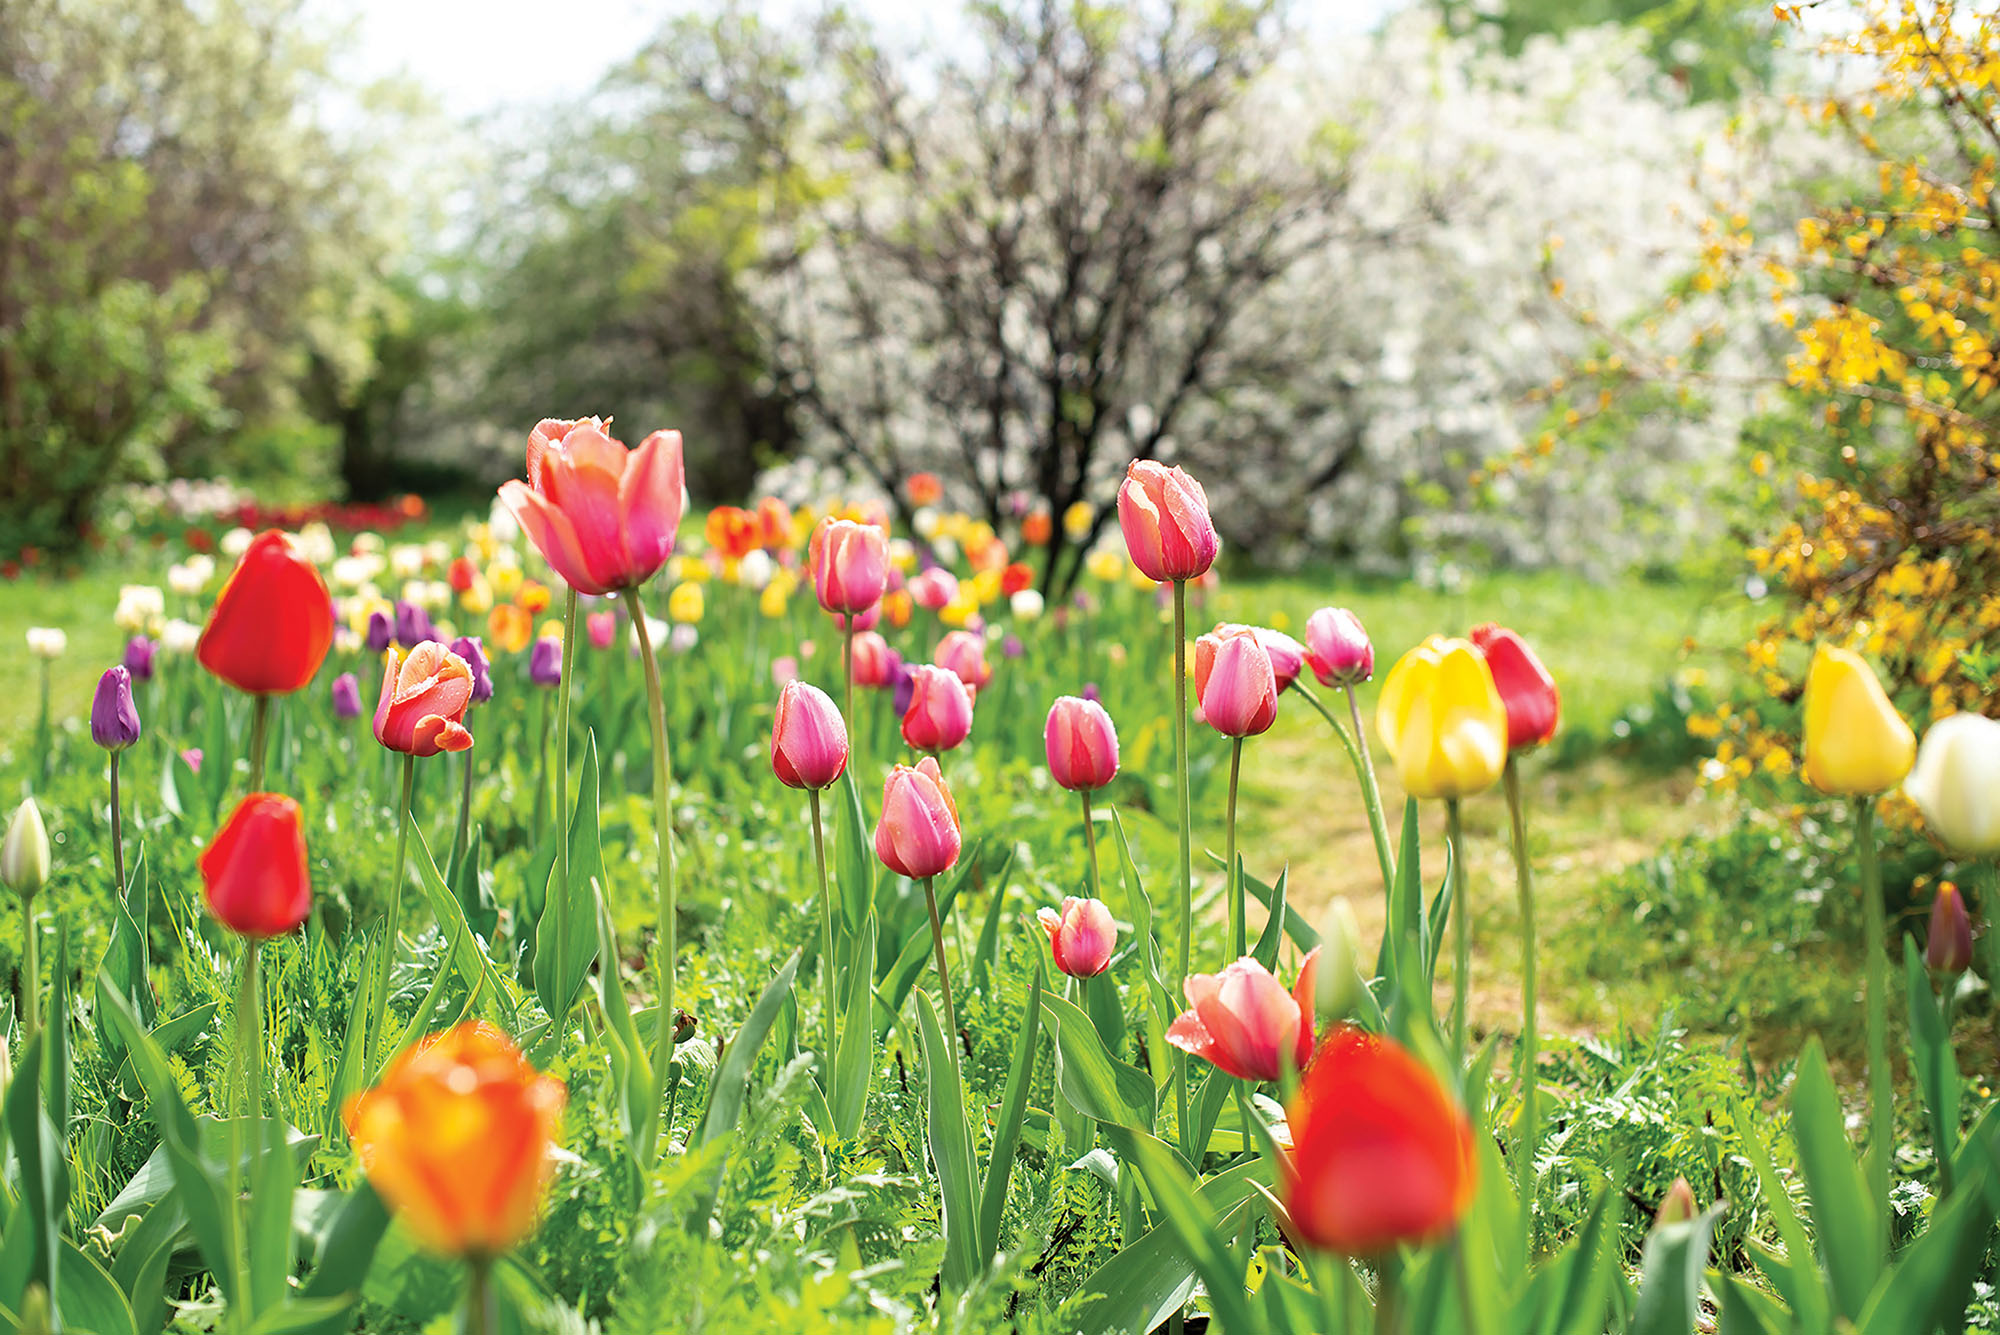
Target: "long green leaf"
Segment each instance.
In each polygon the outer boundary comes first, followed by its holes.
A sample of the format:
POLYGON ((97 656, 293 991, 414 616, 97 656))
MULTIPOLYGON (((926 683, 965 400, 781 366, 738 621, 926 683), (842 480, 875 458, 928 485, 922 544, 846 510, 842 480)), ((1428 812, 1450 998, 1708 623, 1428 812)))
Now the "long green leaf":
POLYGON ((1845 1131, 1842 1109, 1821 1048, 1816 1038, 1809 1041, 1798 1064, 1793 1099, 1793 1130, 1818 1232, 1824 1265, 1839 1315, 1857 1321, 1883 1267, 1886 1223, 1872 1206, 1866 1182, 1845 1131))
MULTIPOLYGON (((1116 1253, 1079 1284, 1063 1328, 1082 1331, 1089 1335, 1117 1335, 1155 1330, 1185 1304, 1193 1288, 1193 1270, 1180 1248, 1174 1230, 1162 1223, 1116 1253)), ((1215 1215, 1218 1229, 1226 1230, 1259 1199, 1258 1186, 1269 1182, 1270 1164, 1253 1158, 1207 1178, 1198 1192, 1215 1215)))
POLYGON ((1039 1036, 1044 980, 1038 963, 1036 980, 1032 983, 994 1133, 979 1214, 978 1251, 982 1265, 990 1262, 1000 1249, 1000 1231, 1010 1177, 1031 1089, 1039 1036))
MULTIPOLYGON (((802 952, 795 949, 762 993, 732 1041, 711 1083, 709 1104, 699 1128, 696 1144, 705 1147, 737 1129, 747 1095, 748 1083, 757 1058, 791 991, 802 952)), ((689 1230, 699 1236, 706 1232, 722 1170, 722 1156, 718 1156, 712 1174, 696 1200, 689 1230)))
POLYGON ((595 732, 588 732, 577 797, 568 825, 569 851, 569 884, 560 886, 552 876, 536 936, 534 987, 547 1013, 559 1021, 567 1016, 582 992, 597 953, 596 912, 591 880, 605 881, 599 833, 599 767, 595 732))
POLYGON ((873 907, 875 888, 875 868, 865 812, 853 772, 850 768, 842 777, 837 845, 839 898, 848 935, 856 934, 873 907))
POLYGON ((960 1075, 954 1051, 941 1029, 928 995, 918 989, 915 1004, 926 1084, 931 1156, 939 1178, 945 1246, 940 1280, 947 1293, 963 1292, 982 1268, 978 1261, 979 1214, 974 1201, 976 1170, 960 1075))
POLYGON ((873 981, 876 951, 877 920, 871 908, 866 915, 852 945, 843 1006, 842 1026, 834 1059, 834 1090, 830 1105, 834 1131, 843 1142, 852 1142, 859 1136, 874 1064, 875 1038, 873 981))
POLYGON ((1714 1229, 1728 1207, 1719 1202, 1693 1220, 1656 1225, 1646 1238, 1641 1261, 1642 1277, 1630 1335, 1692 1335, 1699 1317, 1700 1290, 1714 1229))
POLYGON ((1074 1107, 1093 1119, 1150 1132, 1156 1115, 1155 1090, 1151 1078, 1144 1072, 1116 1059, 1106 1050, 1092 1022, 1078 1007, 1051 993, 1043 998, 1043 1005, 1056 1030, 1056 1039, 1062 1059, 1060 1074, 1061 1091, 1074 1107))
POLYGON ((1136 1134, 1120 1128, 1110 1133, 1125 1157, 1143 1176, 1158 1208, 1162 1225, 1207 1288, 1210 1304, 1223 1331, 1258 1331, 1245 1294, 1244 1267, 1236 1261, 1214 1207, 1197 1190, 1180 1158, 1163 1142, 1148 1134, 1136 1134))

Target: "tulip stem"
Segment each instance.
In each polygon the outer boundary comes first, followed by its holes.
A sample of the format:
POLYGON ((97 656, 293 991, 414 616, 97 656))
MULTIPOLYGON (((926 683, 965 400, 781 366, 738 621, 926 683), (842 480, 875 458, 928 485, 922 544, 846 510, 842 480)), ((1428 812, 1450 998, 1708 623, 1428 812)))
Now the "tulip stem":
POLYGON ((1377 1335, 1394 1335, 1401 1330, 1402 1325, 1400 1309, 1403 1266, 1400 1253, 1392 1244, 1379 1261, 1377 1267, 1377 1289, 1374 1313, 1374 1328, 1377 1335))
POLYGON ((1394 861, 1374 771, 1362 732, 1362 726, 1352 688, 1347 688, 1350 710, 1354 719, 1354 731, 1352 735, 1302 681, 1293 682, 1293 687, 1325 720, 1345 749, 1361 786, 1385 891, 1385 901, 1393 893, 1394 861))
POLYGON ((22 1018, 24 1046, 33 1042, 39 1030, 39 943, 33 908, 33 894, 22 895, 24 937, 22 957, 22 1018))
POLYGON ((473 788, 474 750, 469 748, 462 753, 462 782, 461 799, 451 865, 456 871, 462 859, 469 854, 469 843, 473 788))
POLYGON ((1453 920, 1454 958, 1453 1042, 1456 1055, 1462 1063, 1466 1049, 1470 959, 1470 909, 1466 897, 1466 873, 1459 798, 1446 798, 1448 843, 1451 886, 1450 913, 1453 920))
POLYGON ((1516 867, 1522 950, 1523 1023, 1518 1052, 1522 1090, 1522 1125, 1517 1176, 1522 1212, 1522 1233, 1532 1252, 1536 1185, 1535 1155, 1538 1151, 1538 1050, 1536 935, 1533 877, 1526 836, 1525 809, 1516 758, 1510 754, 1502 774, 1510 816, 1512 847, 1516 867))
POLYGON ((534 835, 537 846, 546 835, 548 819, 549 791, 549 745, 553 706, 544 693, 538 691, 537 713, 539 714, 536 789, 534 816, 534 835))
POLYGON ((238 1109, 242 1115, 257 1119, 263 1115, 263 1101, 260 1094, 262 1045, 261 1034, 261 1004, 259 998, 259 972, 261 941, 255 937, 246 937, 237 1003, 236 1027, 237 1053, 242 1084, 238 1109))
POLYGON ((492 1260, 486 1256, 469 1257, 469 1275, 464 1327, 465 1335, 495 1335, 498 1329, 495 1307, 491 1299, 492 1260))
POLYGON ((401 892, 406 872, 406 859, 415 773, 415 755, 405 753, 398 811, 398 827, 395 872, 390 883, 385 910, 385 931, 375 985, 376 1002, 368 1035, 365 1068, 371 1075, 376 1071, 382 1035, 386 1027, 390 979, 399 929, 401 892))
POLYGON ((120 900, 124 898, 127 883, 122 845, 122 826, 120 792, 120 752, 115 750, 109 753, 109 772, 110 818, 114 867, 120 900))
MULTIPOLYGON (((570 781, 569 766, 570 710, 578 603, 577 592, 572 584, 567 588, 564 617, 563 648, 558 685, 556 741, 558 760, 557 783, 553 801, 553 817, 557 830, 557 857, 559 880, 566 899, 570 884, 570 781)), ((557 917, 559 959, 567 947, 560 941, 568 915, 559 913, 557 917)), ((636 588, 633 592, 636 623, 643 623, 643 612, 638 609, 636 588)), ((643 624, 639 634, 644 644, 643 624)))
MULTIPOLYGON (((261 1013, 258 995, 260 940, 246 936, 234 1020, 235 1041, 225 1102, 229 1113, 227 1171, 229 1249, 239 1295, 247 1292, 248 1266, 246 1230, 241 1212, 245 1128, 253 1135, 247 1150, 254 1161, 264 1150, 261 1128, 263 1102, 257 1090, 261 1060, 261 1013)), ((231 1313, 240 1317, 239 1329, 249 1329, 250 1308, 247 1302, 231 1303, 231 1313)))
POLYGON ((269 696, 257 693, 253 698, 249 760, 250 772, 250 792, 264 792, 265 760, 268 725, 269 696))
POLYGON ((1868 955, 1866 1015, 1872 1122, 1866 1165, 1878 1232, 1888 1227, 1889 1197, 1894 1130, 1894 1101, 1888 1061, 1887 1020, 1887 929, 1874 835, 1875 800, 1872 794, 1856 797, 1854 807, 1857 852, 1860 864, 1865 920, 1865 945, 1868 955))
POLYGON ((658 859, 655 961, 660 1021, 656 1043, 653 1108, 657 1111, 665 1096, 668 1073, 674 1056, 673 1023, 674 970, 677 951, 677 885, 672 840, 671 772, 661 679, 639 590, 635 587, 630 591, 644 669, 652 736, 654 818, 658 859))
POLYGON ((1226 832, 1227 874, 1229 887, 1232 940, 1232 958, 1241 958, 1247 951, 1247 909, 1237 853, 1237 817, 1239 778, 1243 741, 1242 737, 1233 737, 1227 800, 1226 832))
POLYGON ((844 664, 844 687, 843 720, 852 731, 854 718, 853 709, 854 669, 853 648, 855 637, 855 615, 850 613, 842 617, 845 623, 844 632, 845 639, 843 660, 844 664))
MULTIPOLYGON (((1178 957, 1174 988, 1183 988, 1191 965, 1192 907, 1191 815, 1186 696, 1186 585, 1184 580, 1173 581, 1174 622, 1171 649, 1175 698, 1176 775, 1178 795, 1180 877, 1178 957)), ((1187 1055, 1176 1048, 1176 1078, 1180 1135, 1184 1138, 1191 1134, 1187 1055)))
POLYGON ((807 788, 813 831, 815 860, 817 866, 822 926, 822 975, 825 1016, 825 1045, 823 1057, 824 1085, 830 1087, 837 1042, 838 991, 835 972, 833 918, 824 846, 820 791, 816 788, 807 788))
POLYGON ((952 1052, 954 1064, 957 1064, 959 1034, 951 992, 943 932, 934 887, 935 876, 926 876, 923 880, 940 986, 940 996, 949 1046, 952 1052))
POLYGON ((51 754, 53 747, 51 724, 51 660, 45 656, 41 661, 40 678, 40 708, 37 735, 37 743, 40 754, 40 778, 43 785, 48 783, 50 776, 51 754))
POLYGON ((1094 828, 1093 808, 1090 789, 1079 789, 1082 808, 1082 820, 1087 852, 1090 888, 1092 897, 1102 901, 1101 879, 1094 828))

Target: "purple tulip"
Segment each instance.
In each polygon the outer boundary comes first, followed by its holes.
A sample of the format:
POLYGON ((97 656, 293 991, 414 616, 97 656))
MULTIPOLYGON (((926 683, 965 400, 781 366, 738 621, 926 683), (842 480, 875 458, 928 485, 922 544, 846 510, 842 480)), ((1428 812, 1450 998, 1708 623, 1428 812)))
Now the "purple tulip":
POLYGON ((358 681, 354 673, 341 673, 331 684, 332 707, 336 718, 343 721, 359 717, 362 712, 362 703, 358 681))
POLYGON ((420 643, 439 639, 429 616, 424 610, 411 603, 400 601, 396 604, 395 619, 395 638, 397 643, 407 650, 420 643))
POLYGON ((369 654, 378 656, 388 648, 395 636, 395 626, 388 613, 380 610, 370 612, 365 638, 365 644, 369 654))
POLYGON ((892 670, 894 711, 899 717, 907 713, 910 704, 914 696, 914 674, 908 666, 899 659, 893 666, 892 670))
POLYGON ((1082 692, 1082 698, 1094 702, 1101 702, 1101 694, 1096 683, 1092 682, 1085 685, 1082 692))
POLYGON ((467 636, 460 636, 451 643, 450 650, 468 664, 472 671, 473 681, 471 700, 472 704, 482 704, 491 700, 494 690, 489 661, 484 654, 479 639, 467 636))
POLYGON ((124 665, 135 680, 144 681, 150 680, 154 673, 154 662, 157 649, 155 642, 142 634, 132 638, 127 644, 124 656, 124 665))
POLYGON ((545 637, 536 639, 531 649, 529 667, 530 681, 537 685, 547 687, 554 687, 560 684, 562 670, 563 648, 561 640, 545 637))
POLYGON ((1023 656, 1025 652, 1024 642, 1018 634, 1009 633, 1003 640, 1002 645, 1003 656, 1008 659, 1017 659, 1023 656))
POLYGON ((91 733, 96 744, 112 752, 121 751, 135 743, 141 736, 141 725, 131 691, 132 673, 122 664, 106 670, 96 690, 91 713, 91 733))

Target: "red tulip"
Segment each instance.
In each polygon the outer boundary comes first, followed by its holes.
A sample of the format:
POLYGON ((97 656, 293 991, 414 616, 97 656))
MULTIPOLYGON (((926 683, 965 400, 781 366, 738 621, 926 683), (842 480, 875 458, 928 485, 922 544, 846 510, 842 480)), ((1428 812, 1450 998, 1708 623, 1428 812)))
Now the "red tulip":
POLYGON ((1037 920, 1049 934, 1053 961, 1059 971, 1071 977, 1084 978, 1097 976, 1108 968, 1116 944, 1117 928, 1108 907, 1098 899, 1069 897, 1064 900, 1060 911, 1045 907, 1037 911, 1037 920))
POLYGON ((956 674, 934 665, 917 665, 911 669, 911 698, 903 718, 901 732, 907 744, 920 751, 941 751, 954 749, 968 737, 973 717, 973 702, 970 692, 956 674))
POLYGON ((866 688, 878 688, 889 684, 892 667, 892 653, 885 639, 878 633, 871 630, 858 631, 852 640, 854 679, 856 685, 866 688))
POLYGON ((887 587, 888 565, 885 531, 875 525, 828 518, 821 520, 812 533, 807 552, 816 595, 822 607, 831 613, 863 613, 876 605, 887 587))
POLYGON ((1321 684, 1330 687, 1347 687, 1366 681, 1372 676, 1374 657, 1372 644, 1358 617, 1346 608, 1325 607, 1317 610, 1309 617, 1306 630, 1307 662, 1321 684))
POLYGON ((598 418, 575 421, 544 420, 531 432, 527 453, 527 482, 511 479, 499 488, 500 498, 551 566, 579 593, 596 594, 637 586, 654 575, 673 552, 685 500, 681 437, 678 431, 655 431, 634 451, 607 434, 598 418))
POLYGON ((1238 1078, 1260 1081, 1279 1080, 1286 1064, 1302 1069, 1311 1055, 1318 947, 1303 960, 1294 987, 1289 993, 1263 965, 1247 955, 1214 975, 1192 974, 1186 979, 1183 990, 1191 1008, 1171 1023, 1167 1041, 1238 1078))
POLYGON ((218 921, 241 936, 264 938, 288 933, 305 921, 310 908, 311 892, 301 808, 290 796, 255 792, 243 798, 198 860, 209 909, 218 921))
POLYGON ((1260 734, 1270 729, 1276 718, 1278 685, 1271 658, 1258 634, 1248 627, 1219 627, 1217 631, 1200 637, 1196 645, 1195 679, 1197 698, 1203 719, 1223 735, 1238 738, 1260 734))
POLYGON ((1108 712, 1096 701, 1066 695, 1054 701, 1045 724, 1045 751, 1051 774, 1060 787, 1073 791, 1093 791, 1108 785, 1119 770, 1119 752, 1116 731, 1108 712))
POLYGON ((1134 460, 1118 493, 1119 519, 1131 560, 1148 577, 1159 582, 1195 579, 1208 571, 1219 553, 1220 544, 1202 486, 1178 467, 1170 468, 1152 460, 1134 460))
POLYGON ((874 844, 878 857, 890 870, 913 879, 934 876, 950 868, 957 861, 962 841, 954 800, 934 758, 924 757, 916 767, 897 764, 885 781, 881 814, 874 833, 874 844))
POLYGON ((936 665, 951 671, 975 694, 991 680, 992 669, 985 659, 986 644, 983 635, 967 630, 955 630, 947 633, 936 647, 934 661, 936 665))
POLYGON ((318 570, 297 551, 289 536, 274 530, 257 535, 220 591, 197 646, 197 660, 212 674, 250 694, 280 694, 296 691, 311 682, 332 644, 334 625, 332 600, 318 570))
POLYGON ((794 679, 784 685, 776 705, 771 744, 771 761, 774 773, 787 787, 821 789, 835 783, 847 766, 850 751, 846 728, 837 707, 826 693, 806 682, 794 679))
POLYGON ((1409 1052, 1391 1040, 1341 1025, 1331 1032, 1312 1061, 1288 1113, 1294 1148, 1282 1174, 1281 1194, 1295 1237, 1314 1247, 1358 1258, 1384 1255, 1399 1244, 1432 1241, 1451 1232, 1470 1204, 1476 1180, 1475 1146, 1467 1117, 1433 1074, 1409 1052))
POLYGON ((377 740, 389 750, 420 757, 434 756, 441 751, 463 751, 473 746, 473 738, 462 722, 473 692, 473 675, 469 664, 435 641, 423 641, 399 661, 392 655, 386 656, 384 676, 372 727, 377 740))
POLYGON ((1551 739, 1557 730, 1560 712, 1559 693, 1551 675, 1526 643, 1514 631, 1489 623, 1473 628, 1469 638, 1484 656, 1506 710, 1508 728, 1508 749, 1514 751, 1541 745, 1551 739))
POLYGON ((451 562, 447 570, 447 582, 455 592, 463 593, 472 588, 478 577, 477 567, 468 557, 460 556, 451 562))

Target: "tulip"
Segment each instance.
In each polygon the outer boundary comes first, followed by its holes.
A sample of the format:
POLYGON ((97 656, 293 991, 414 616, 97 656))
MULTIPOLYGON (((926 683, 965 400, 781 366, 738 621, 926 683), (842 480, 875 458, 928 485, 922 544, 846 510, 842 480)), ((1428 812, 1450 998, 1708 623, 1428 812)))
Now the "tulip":
POLYGON ((1469 1208, 1476 1183, 1476 1146, 1468 1118, 1430 1070, 1393 1040, 1340 1025, 1330 1033, 1308 1068, 1288 1111, 1294 1151, 1281 1162, 1280 1192, 1293 1237, 1315 1248, 1357 1258, 1386 1256, 1400 1245, 1430 1242, 1450 1233, 1469 1208))
POLYGON ((608 649, 615 643, 617 622, 615 612, 608 610, 589 614, 586 618, 586 629, 589 642, 594 649, 601 650, 608 649))
POLYGON ((469 1258, 482 1267, 530 1234, 554 1166, 553 1151, 567 1093, 559 1080, 537 1072, 508 1037, 486 1021, 474 1021, 424 1039, 391 1061, 374 1087, 347 1100, 342 1116, 371 1184, 425 1246, 439 1253, 469 1258))
POLYGON ((1182 987, 1190 1008, 1171 1024, 1166 1037, 1175 1047, 1206 1060, 1230 1076, 1253 1081, 1279 1081, 1286 1069, 1303 1069, 1312 1051, 1318 948, 1303 960, 1294 987, 1289 993, 1259 961, 1245 955, 1216 974, 1191 974, 1182 987))
POLYGON ((1196 644, 1195 675, 1197 700, 1204 719, 1221 734, 1235 738, 1261 734, 1271 727, 1276 717, 1278 686, 1272 660, 1259 635, 1248 627, 1220 627, 1217 632, 1200 637, 1196 644))
POLYGON ((335 718, 344 721, 358 717, 363 712, 358 680, 353 672, 339 674, 331 684, 331 702, 335 718))
POLYGON ((934 658, 936 665, 954 673, 976 697, 976 692, 991 680, 992 670, 985 657, 986 645, 983 635, 965 630, 954 630, 946 634, 936 647, 934 658))
POLYGON ((968 737, 973 717, 973 699, 966 686, 956 674, 934 665, 917 665, 910 670, 911 697, 903 716, 902 735, 907 744, 918 751, 942 751, 954 749, 968 737))
POLYGON ((180 757, 193 773, 199 775, 204 757, 202 749, 198 748, 185 748, 180 753, 180 757))
POLYGON ((459 636, 450 644, 450 651, 464 661, 471 671, 473 684, 470 703, 481 704, 491 701, 494 692, 489 663, 478 640, 467 636, 459 636))
POLYGON ((1374 651, 1364 627, 1356 615, 1345 608, 1326 607, 1316 610, 1308 619, 1306 631, 1307 663, 1321 684, 1328 687, 1349 687, 1369 679, 1374 669, 1374 651))
POLYGON ((467 557, 461 556, 451 562, 447 571, 447 582, 454 592, 463 593, 471 589, 478 578, 477 565, 467 557))
POLYGON ((912 578, 908 585, 908 592, 917 605, 934 612, 940 612, 958 597, 959 585, 956 577, 942 567, 934 566, 912 578))
POLYGON ((1929 921, 1929 933, 1925 956, 1928 967, 1940 973, 1957 975, 1969 968, 1973 958, 1973 940, 1972 927, 1962 896, 1954 883, 1947 881, 1940 884, 1935 895, 1929 921))
POLYGON ((374 736, 388 749, 413 757, 429 757, 444 751, 464 751, 473 745, 473 737, 462 724, 473 693, 473 673, 466 661, 433 640, 420 643, 405 657, 388 659, 373 723, 374 736))
POLYGON ((266 938, 286 934, 302 924, 310 910, 311 888, 301 811, 297 801, 282 795, 257 792, 243 798, 198 860, 208 906, 214 917, 233 932, 249 938, 266 938))
POLYGON ((129 640, 125 648, 123 664, 134 680, 149 681, 153 678, 157 646, 154 641, 143 635, 138 635, 129 640))
POLYGON ((887 588, 888 566, 885 532, 876 525, 826 518, 813 530, 808 550, 808 565, 817 597, 823 609, 832 613, 862 614, 875 606, 887 588))
POLYGON ((39 810, 32 798, 27 798, 15 810, 0 843, 0 881, 24 900, 31 899, 47 882, 51 868, 50 843, 39 810))
POLYGON ((395 604, 395 619, 394 642, 405 649, 414 648, 417 644, 438 639, 437 633, 430 617, 422 608, 409 601, 400 601, 395 604))
POLYGON ((1506 758, 1507 712, 1484 658, 1470 642, 1434 636, 1402 656, 1385 680, 1377 707, 1377 730, 1395 761, 1407 792, 1421 798, 1459 798, 1485 790, 1499 778, 1506 758))
POLYGON ((388 612, 378 609, 370 612, 367 623, 364 644, 369 654, 378 655, 388 648, 395 640, 395 624, 388 612))
POLYGON ((1021 540, 1027 545, 1036 547, 1047 546, 1053 535, 1053 518, 1046 510, 1035 510, 1024 516, 1021 522, 1021 540))
POLYGON ((1915 755, 1915 735, 1890 702, 1880 682, 1865 660, 1851 651, 1823 645, 1816 651, 1808 672, 1804 698, 1803 777, 1823 793, 1856 796, 1878 794, 1898 785, 1910 771, 1915 755))
MULTIPOLYGON (((300 554, 290 537, 274 530, 256 536, 221 589, 196 648, 197 660, 210 672, 240 690, 259 696, 295 692, 313 679, 333 642, 333 610, 331 597, 317 569, 300 554)), ((261 755, 253 753, 253 769, 260 767, 261 755)))
POLYGON ((1046 719, 1044 735, 1047 764, 1056 783, 1067 790, 1088 792, 1103 788, 1116 776, 1119 768, 1118 741, 1113 721, 1100 703, 1073 696, 1058 697, 1046 719))
POLYGON ((927 472, 919 472, 909 476, 905 483, 906 496, 914 507, 935 506, 943 497, 943 488, 940 479, 934 474, 927 472))
POLYGON ((543 637, 535 640, 530 654, 529 673, 531 682, 536 685, 553 688, 559 685, 562 679, 563 647, 561 640, 550 637, 543 637))
POLYGON ((1559 694, 1553 678, 1531 649, 1515 632, 1488 622, 1471 630, 1470 639, 1484 657, 1507 714, 1509 751, 1528 749, 1546 743, 1556 732, 1560 714, 1559 694))
POLYGON ((1049 935, 1053 962, 1058 971, 1073 978, 1091 978, 1103 973, 1109 966, 1117 938, 1116 924, 1107 906, 1100 899, 1068 897, 1064 900, 1060 910, 1045 907, 1038 910, 1037 920, 1049 935))
POLYGON ((1964 856, 1986 856, 2000 851, 2000 722, 1979 714, 1958 712, 1937 721, 1926 732, 1912 769, 1904 783, 1904 792, 1916 803, 1932 833, 1949 849, 1964 856))
POLYGON ((67 651, 67 633, 60 628, 30 627, 26 633, 26 643, 31 656, 46 661, 60 657, 67 651))
POLYGON ((699 633, 696 627, 690 624, 680 624, 672 627, 667 639, 667 647, 672 654, 681 655, 691 651, 699 641, 699 633))
POLYGON ((502 603, 494 606, 488 616, 487 625, 488 639, 500 649, 509 653, 519 653, 529 648, 533 638, 533 617, 525 609, 514 603, 502 603))
MULTIPOLYGON (((790 508, 777 497, 766 496, 760 499, 756 512, 760 534, 761 550, 786 550, 791 546, 794 518, 790 508)), ((760 552, 746 553, 745 561, 756 557, 760 552)))
POLYGON ((1152 460, 1134 460, 1118 493, 1118 515, 1130 559, 1146 577, 1156 582, 1185 581, 1206 574, 1219 553, 1220 545, 1203 486, 1178 467, 1168 467, 1152 460))
POLYGON ((783 687, 776 706, 771 743, 771 762, 775 775, 788 787, 822 789, 837 781, 847 767, 849 746, 845 725, 832 699, 817 687, 796 679, 783 687))
POLYGON ((115 753, 128 748, 139 740, 142 730, 131 688, 131 672, 121 664, 108 669, 102 676, 95 693, 90 718, 92 740, 102 748, 115 753))
POLYGON ((873 835, 877 856, 891 871, 923 882, 929 915, 942 1004, 948 1034, 957 1034, 941 921, 934 892, 933 878, 956 863, 963 840, 953 797, 934 757, 925 757, 914 767, 897 764, 886 778, 880 815, 873 835))
POLYGON ((500 487, 499 497, 552 568, 576 591, 592 595, 636 586, 651 578, 672 554, 683 509, 685 484, 680 432, 656 430, 632 451, 606 433, 599 418, 574 421, 546 419, 531 432, 527 453, 527 480, 511 479, 500 487))
POLYGON ((880 634, 872 631, 861 631, 854 636, 847 648, 855 684, 867 688, 879 688, 889 683, 891 660, 893 652, 880 634))
POLYGON ((705 613, 705 594, 700 583, 689 581, 676 585, 669 594, 667 608, 670 621, 684 625, 691 625, 700 621, 705 613))

